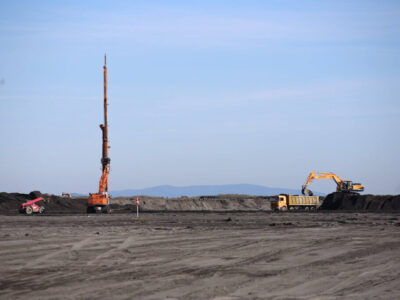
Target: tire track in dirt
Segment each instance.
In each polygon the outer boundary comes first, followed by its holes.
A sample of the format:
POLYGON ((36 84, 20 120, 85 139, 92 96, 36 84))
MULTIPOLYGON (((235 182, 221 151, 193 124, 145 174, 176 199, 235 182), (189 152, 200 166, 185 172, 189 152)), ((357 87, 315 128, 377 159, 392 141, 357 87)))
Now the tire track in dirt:
POLYGON ((98 255, 93 259, 89 261, 88 261, 86 265, 91 266, 96 265, 101 261, 111 257, 113 255, 117 255, 117 252, 126 249, 135 244, 136 244, 136 242, 132 236, 128 236, 116 247, 113 248, 98 255))
MULTIPOLYGON (((245 259, 239 263, 235 263, 235 266, 219 266, 204 268, 191 268, 185 267, 176 269, 162 274, 163 277, 173 277, 173 275, 184 274, 189 276, 192 280, 187 278, 179 284, 175 282, 174 289, 179 288, 180 285, 184 286, 200 282, 203 279, 215 276, 216 274, 221 273, 228 275, 240 276, 240 280, 229 285, 224 283, 225 287, 232 292, 249 283, 256 277, 264 279, 268 277, 280 276, 290 272, 301 273, 312 267, 328 264, 338 260, 336 256, 326 259, 312 262, 305 264, 270 272, 263 272, 245 271, 240 268, 243 265, 254 265, 254 263, 272 256, 279 257, 282 252, 289 253, 298 251, 298 247, 293 247, 288 249, 279 250, 274 253, 264 253, 245 259)), ((386 244, 363 251, 367 254, 378 248, 398 245, 396 244, 386 244)), ((196 291, 184 295, 184 297, 190 298, 198 293, 196 291)), ((152 289, 151 294, 156 297, 157 294, 157 290, 152 289)), ((166 291, 165 287, 159 290, 160 293, 165 293, 166 291)), ((332 242, 336 240, 328 237, 327 241, 332 242)), ((315 245, 315 241, 311 241, 308 245, 315 245)), ((354 253, 360 253, 357 249, 354 253)), ((144 296, 147 294, 141 293, 140 295, 144 296)), ((304 249, 308 249, 306 244, 304 249)), ((337 256, 342 258, 342 255, 337 256)))
POLYGON ((68 243, 68 245, 67 249, 65 249, 66 245, 65 246, 61 246, 62 249, 54 251, 50 253, 43 255, 42 255, 37 258, 33 260, 28 261, 25 265, 25 268, 30 268, 35 267, 51 259, 56 257, 60 257, 61 255, 69 253, 72 251, 77 251, 81 249, 85 246, 93 242, 93 238, 89 237, 81 240, 72 244, 72 245, 68 243))
POLYGON ((232 216, 232 221, 225 222, 227 216, 209 214, 153 215, 149 214, 138 220, 132 220, 131 216, 121 215, 88 217, 80 216, 39 218, 5 217, 0 220, 0 238, 11 231, 16 233, 0 241, 5 247, 4 260, 11 259, 10 263, 3 262, 0 269, 0 285, 4 298, 50 299, 59 297, 82 298, 164 299, 169 297, 177 299, 252 299, 268 297, 272 299, 310 299, 320 295, 324 299, 351 298, 355 295, 376 295, 381 290, 385 299, 394 299, 398 284, 400 259, 396 258, 400 229, 388 223, 387 219, 396 221, 399 216, 372 214, 289 214, 239 214, 232 216), (56 252, 45 261, 26 268, 26 259, 36 259, 40 256, 56 252), (33 229, 40 228, 37 234, 23 238, 30 220, 33 229), (33 251, 30 258, 29 250, 13 255, 12 249, 18 251, 28 245, 33 251), (361 224, 341 223, 351 217, 351 222, 364 222, 361 224), (99 260, 91 266, 86 264, 99 256, 99 260), (19 265, 24 266, 19 271, 14 267, 19 265), (19 220, 25 221, 23 226, 19 226, 19 220), (284 223, 297 224, 290 227, 284 223), (21 238, 24 242, 18 243, 21 238))

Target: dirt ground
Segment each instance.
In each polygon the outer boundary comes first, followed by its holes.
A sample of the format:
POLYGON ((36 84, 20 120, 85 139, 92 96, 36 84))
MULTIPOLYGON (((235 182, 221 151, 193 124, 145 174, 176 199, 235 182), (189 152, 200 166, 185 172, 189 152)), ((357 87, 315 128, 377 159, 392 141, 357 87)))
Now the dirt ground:
POLYGON ((134 214, 94 215, 44 215, 28 216, 22 215, 0 216, 0 299, 7 299, 179 299, 397 299, 400 294, 400 213, 346 213, 340 212, 284 213, 255 212, 251 213, 144 213, 137 219, 134 214))

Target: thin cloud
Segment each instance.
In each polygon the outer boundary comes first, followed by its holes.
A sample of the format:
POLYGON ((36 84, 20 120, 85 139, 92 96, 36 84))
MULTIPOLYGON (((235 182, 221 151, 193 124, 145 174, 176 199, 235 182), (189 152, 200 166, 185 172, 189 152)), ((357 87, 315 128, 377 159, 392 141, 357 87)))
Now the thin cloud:
POLYGON ((169 12, 145 10, 139 13, 85 13, 84 21, 78 21, 74 18, 61 18, 57 21, 37 22, 28 22, 28 24, 10 24, 4 21, 0 25, 0 32, 3 37, 8 35, 51 38, 52 39, 96 40, 128 44, 135 43, 168 46, 211 46, 215 47, 228 46, 246 47, 250 45, 262 45, 268 47, 270 43, 301 42, 346 42, 351 43, 399 36, 400 32, 399 22, 400 14, 396 12, 386 12, 374 17, 370 15, 361 14, 356 18, 349 12, 270 12, 258 13, 255 18, 231 16, 222 14, 218 15, 199 14, 192 11, 167 11, 169 12))
MULTIPOLYGON (((351 93, 357 93, 362 95, 366 95, 377 89, 399 89, 397 84, 398 78, 373 78, 369 79, 358 79, 343 81, 317 83, 312 85, 304 86, 290 86, 253 91, 228 93, 207 97, 194 97, 190 96, 177 98, 166 101, 159 101, 158 105, 164 107, 163 113, 175 113, 184 111, 188 112, 216 110, 230 108, 238 108, 261 104, 279 102, 285 102, 294 104, 305 102, 303 101, 321 103, 319 102, 335 99, 340 102, 347 98, 350 102, 355 100, 351 93)), ((388 109, 384 107, 378 110, 371 111, 367 109, 362 109, 357 112, 351 112, 352 114, 363 115, 370 115, 374 113, 383 115, 390 114, 398 114, 400 110, 400 105, 392 102, 394 109, 388 109)), ((323 114, 331 113, 338 114, 338 112, 330 112, 324 111, 323 114)))

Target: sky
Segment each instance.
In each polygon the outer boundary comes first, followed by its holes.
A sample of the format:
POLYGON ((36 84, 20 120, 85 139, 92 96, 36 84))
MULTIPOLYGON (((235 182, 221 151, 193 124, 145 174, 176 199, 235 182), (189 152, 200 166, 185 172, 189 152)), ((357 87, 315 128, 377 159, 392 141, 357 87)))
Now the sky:
MULTIPOLYGON (((160 185, 207 185, 244 183, 300 189, 310 171, 335 172, 342 178, 365 184, 365 193, 384 194, 400 194, 400 138, 400 1, 234 1, 0 1, 0 192, 28 192, 34 190, 50 193, 72 192, 85 193, 97 191, 100 175, 102 106, 104 53, 107 53, 111 172, 109 181, 111 190, 142 188, 160 185)), ((336 185, 327 179, 312 182, 310 189, 322 192, 332 192, 336 185)))

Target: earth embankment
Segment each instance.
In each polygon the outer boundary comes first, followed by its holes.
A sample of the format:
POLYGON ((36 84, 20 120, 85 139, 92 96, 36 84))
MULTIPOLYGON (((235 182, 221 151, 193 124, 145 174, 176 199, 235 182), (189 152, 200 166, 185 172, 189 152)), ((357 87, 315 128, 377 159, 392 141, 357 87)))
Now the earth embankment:
POLYGON ((319 209, 330 210, 351 210, 384 211, 386 212, 391 211, 400 211, 400 195, 362 195, 354 193, 335 192, 328 195, 327 196, 319 209))
MULTIPOLYGON (((174 212, 183 211, 190 212, 213 211, 270 211, 270 204, 266 196, 253 196, 245 195, 229 194, 227 195, 170 198, 139 196, 141 212, 174 212)), ((29 194, 13 193, 0 193, 0 214, 16 214, 21 204, 27 201, 32 200, 38 197, 43 197, 45 200, 43 204, 46 209, 46 213, 57 214, 73 214, 86 213, 87 203, 88 197, 81 197, 63 198, 57 195, 43 194, 35 190, 29 194)), ((330 193, 323 201, 320 207, 321 210, 375 211, 382 211, 387 212, 396 211, 400 211, 400 195, 361 195, 353 193, 330 193)), ((132 197, 120 197, 112 199, 112 209, 117 213, 128 213, 136 211, 136 196, 132 197)))
MULTIPOLYGON (((143 196, 139 197, 141 211, 153 212, 162 211, 266 211, 270 210, 270 205, 266 198, 262 196, 234 195, 219 195, 217 196, 188 197, 172 198, 151 197, 143 196)), ((43 204, 46 209, 46 213, 65 214, 86 213, 87 203, 87 197, 81 197, 63 198, 59 196, 47 194, 41 194, 38 190, 29 194, 11 193, 0 193, 0 213, 5 214, 16 214, 21 204, 39 197, 43 197, 45 199, 43 204)), ((128 213, 136 210, 136 196, 134 197, 121 197, 112 199, 112 208, 115 212, 128 213)))
POLYGON ((11 214, 18 213, 19 208, 21 204, 39 197, 41 197, 45 200, 37 203, 40 205, 45 205, 45 212, 58 213, 82 213, 86 212, 87 201, 87 197, 80 197, 64 198, 59 196, 48 194, 43 194, 38 191, 34 191, 28 194, 18 193, 0 193, 0 213, 7 214, 11 214))
MULTIPOLYGON (((219 195, 217 196, 187 197, 173 198, 140 197, 140 210, 152 212, 156 211, 260 211, 266 211, 270 210, 270 205, 267 197, 259 196, 237 195, 219 195)), ((113 199, 113 204, 115 208, 124 211, 129 211, 136 210, 136 197, 121 198, 113 199)))

